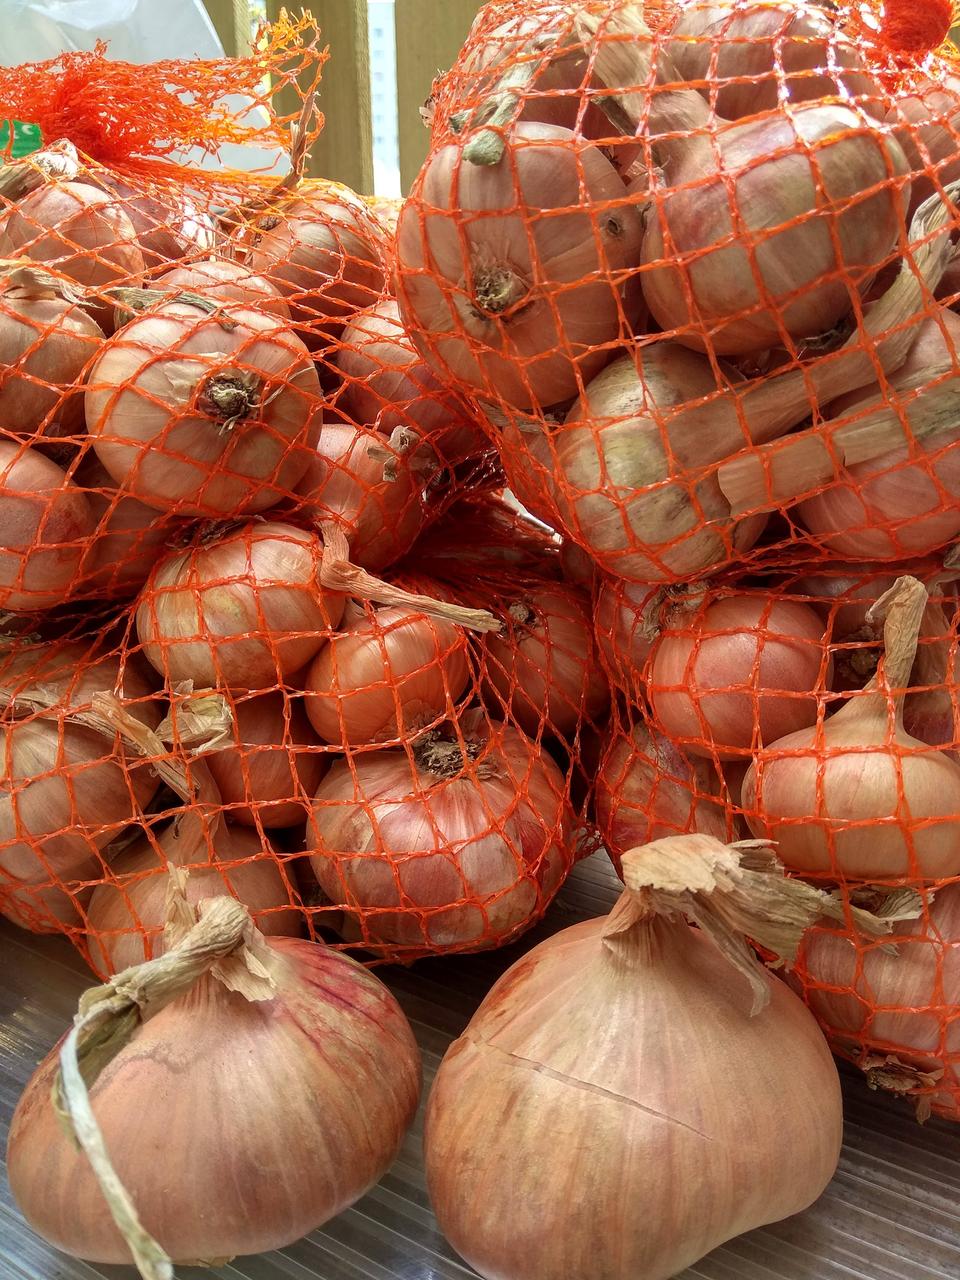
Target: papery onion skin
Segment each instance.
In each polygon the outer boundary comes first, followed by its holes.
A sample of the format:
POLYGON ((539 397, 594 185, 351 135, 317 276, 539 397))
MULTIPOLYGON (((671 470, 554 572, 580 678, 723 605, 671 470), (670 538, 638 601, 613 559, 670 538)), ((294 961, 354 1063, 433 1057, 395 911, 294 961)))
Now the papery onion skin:
POLYGON ((680 606, 667 617, 647 661, 646 686, 654 718, 667 735, 694 754, 725 759, 741 756, 759 742, 768 743, 816 722, 818 693, 829 689, 833 663, 824 635, 823 623, 814 610, 801 603, 748 593, 707 597, 689 611, 680 606))
POLYGON ((726 841, 729 823, 722 798, 723 784, 714 765, 694 756, 688 757, 677 745, 639 720, 627 727, 613 722, 602 743, 603 754, 596 775, 594 791, 594 812, 599 833, 618 875, 622 876, 621 857, 626 851, 665 837, 699 831, 726 841))
POLYGON ((409 198, 399 219, 397 289, 401 315, 414 342, 444 379, 520 409, 551 406, 572 396, 608 361, 616 343, 639 313, 623 293, 624 284, 639 255, 640 215, 612 165, 595 146, 576 139, 569 129, 521 121, 507 137, 507 154, 497 166, 473 165, 463 159, 461 144, 450 144, 431 155, 415 193, 409 198))
POLYGON ((802 1210, 818 1197, 833 1175, 843 1136, 837 1071, 811 1015, 784 985, 771 977, 771 1004, 753 1019, 745 984, 719 976, 717 951, 701 932, 656 924, 637 945, 645 961, 635 966, 604 947, 602 918, 570 927, 529 952, 500 979, 442 1062, 427 1105, 425 1148, 428 1188, 441 1229, 454 1248, 487 1280, 667 1280, 728 1238, 802 1210))
POLYGON ((304 822, 313 795, 326 770, 329 756, 317 747, 301 697, 291 698, 278 690, 249 698, 234 698, 232 709, 235 722, 234 736, 235 746, 203 754, 225 805, 225 816, 232 822, 266 828, 288 828, 304 822))
POLYGON ((0 609, 21 612, 49 608, 64 601, 77 578, 88 541, 93 537, 96 526, 92 510, 84 492, 74 484, 58 465, 36 450, 0 439, 0 524, 2 543, 0 550, 0 609))
POLYGON ((570 739, 584 720, 597 721, 609 704, 609 688, 596 654, 587 608, 577 593, 558 585, 529 591, 519 596, 503 613, 504 630, 484 637, 482 679, 484 699, 491 713, 516 723, 529 737, 538 738, 546 731, 570 739))
POLYGON ((205 297, 236 303, 255 310, 261 310, 289 323, 290 313, 287 303, 276 286, 247 266, 225 258, 216 258, 171 267, 155 278, 152 285, 161 290, 177 289, 199 294, 205 297))
POLYGON ((552 898, 571 863, 571 832, 565 781, 555 763, 515 729, 486 720, 480 712, 460 716, 459 726, 467 743, 476 742, 476 759, 454 762, 435 771, 418 764, 415 773, 405 752, 384 750, 355 756, 351 761, 334 764, 318 790, 305 837, 314 873, 330 900, 358 919, 365 944, 423 951, 478 949, 502 944, 536 921, 552 898))
MULTIPOLYGON (((390 1168, 417 1107, 421 1060, 410 1028, 394 998, 375 977, 341 954, 300 939, 272 938, 266 944, 280 991, 271 1001, 251 1003, 204 978, 193 991, 151 1017, 105 1069, 89 1092, 111 1161, 137 1207, 143 1226, 177 1262, 222 1259, 280 1248, 300 1238, 359 1199, 390 1168)), ((66 1137, 49 1100, 58 1063, 56 1048, 37 1069, 15 1113, 7 1152, 12 1191, 32 1227, 57 1248, 93 1262, 128 1264, 131 1256, 113 1222, 85 1155, 66 1137)))
POLYGON ((108 342, 90 372, 85 401, 87 429, 100 460, 117 483, 146 504, 183 515, 234 516, 265 510, 291 491, 306 469, 319 422, 322 398, 318 377, 306 349, 289 327, 273 317, 245 306, 225 304, 210 314, 189 303, 171 302, 159 305, 130 322, 108 342))
POLYGON ((466 637, 463 629, 445 620, 426 617, 403 607, 382 608, 335 634, 314 659, 306 676, 304 705, 312 726, 323 740, 334 745, 352 746, 415 738, 417 732, 451 714, 470 677, 466 637))
POLYGON ((170 555, 158 564, 140 595, 136 613, 138 634, 147 660, 172 684, 192 679, 195 688, 222 687, 233 690, 270 690, 305 665, 329 638, 344 612, 344 596, 321 587, 317 581, 324 547, 317 535, 284 523, 265 521, 242 526, 206 546, 201 542, 186 551, 170 555))

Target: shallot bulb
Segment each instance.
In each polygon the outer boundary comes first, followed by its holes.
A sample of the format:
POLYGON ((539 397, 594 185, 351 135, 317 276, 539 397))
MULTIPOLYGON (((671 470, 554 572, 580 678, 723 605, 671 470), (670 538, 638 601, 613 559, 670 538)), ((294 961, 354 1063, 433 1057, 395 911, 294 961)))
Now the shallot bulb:
POLYGON ((35 449, 0 439, 0 609, 21 613, 61 604, 70 594, 97 526, 94 511, 84 491, 71 481, 57 464, 35 449))
POLYGON ((622 874, 621 859, 626 851, 669 836, 698 832, 724 840, 729 831, 723 801, 723 782, 714 765, 696 757, 688 757, 681 748, 639 719, 625 728, 615 721, 607 732, 594 789, 594 812, 600 836, 618 874, 622 874))
POLYGON ((816 4, 763 0, 741 3, 736 0, 701 0, 683 6, 668 31, 669 38, 664 48, 680 81, 697 87, 720 118, 736 120, 776 109, 783 102, 796 103, 838 98, 882 118, 886 109, 878 83, 869 73, 867 63, 855 45, 816 4))
POLYGON ((340 620, 344 606, 344 595, 321 587, 319 577, 324 547, 317 535, 284 523, 264 521, 245 525, 159 561, 143 589, 136 608, 137 631, 147 659, 171 686, 190 679, 195 688, 219 687, 234 690, 270 690, 307 663, 329 639, 340 620))
POLYGON ((358 197, 333 183, 304 184, 284 204, 256 216, 247 234, 251 242, 247 260, 252 271, 272 282, 287 300, 297 331, 312 351, 328 346, 337 338, 353 313, 376 302, 385 288, 385 242, 381 226, 358 197))
POLYGON ((911 212, 921 202, 949 183, 960 180, 960 76, 947 74, 934 79, 920 80, 913 92, 898 95, 887 115, 887 123, 892 125, 905 153, 911 170, 912 190, 911 212))
POLYGON ((492 713, 514 722, 530 737, 540 738, 546 731, 572 741, 584 721, 597 721, 609 704, 609 688, 595 652, 590 622, 585 603, 576 592, 559 584, 530 590, 508 604, 502 614, 503 630, 485 636, 482 642, 482 689, 484 701, 492 713))
POLYGON ((440 1228, 456 1250, 487 1280, 667 1280, 727 1239, 805 1209, 822 1192, 834 1174, 841 1146, 842 1112, 837 1070, 813 1018, 790 989, 756 962, 734 925, 792 960, 804 922, 814 919, 827 896, 777 876, 772 855, 754 851, 701 836, 676 836, 624 854, 626 890, 610 916, 574 925, 547 939, 503 974, 441 1064, 428 1104, 425 1131, 426 1178, 440 1228), (705 927, 691 930, 684 915, 705 927))
POLYGON ((952 1013, 960 1003, 960 885, 953 884, 928 896, 919 918, 897 924, 885 947, 836 925, 823 924, 806 931, 797 972, 806 1001, 837 1051, 859 1063, 871 1086, 915 1099, 921 1119, 932 1109, 960 1121, 960 1024, 952 1013))
POLYGON ((31 268, 18 267, 4 271, 0 278, 0 421, 7 432, 25 436, 43 435, 60 436, 75 434, 83 430, 83 393, 79 386, 84 371, 103 343, 103 332, 79 303, 65 278, 31 268))
POLYGON ((313 870, 327 897, 357 925, 362 945, 393 956, 494 947, 513 939, 542 915, 572 863, 571 821, 565 780, 556 764, 519 731, 487 719, 481 711, 460 716, 455 732, 425 734, 407 751, 381 750, 334 764, 317 791, 306 834, 313 870))
POLYGON ((158 187, 134 186, 113 174, 98 170, 93 180, 97 186, 115 197, 131 222, 147 268, 211 251, 216 243, 216 230, 212 217, 197 208, 191 199, 180 189, 165 191, 158 187))
POLYGON ((315 657, 306 675, 304 703, 311 725, 325 742, 346 747, 408 739, 452 715, 470 680, 466 635, 463 629, 449 622, 419 614, 405 607, 382 608, 341 630, 315 657))
POLYGON ((758 593, 700 593, 666 611, 660 634, 651 650, 646 671, 646 688, 655 722, 672 740, 693 754, 722 759, 735 758, 793 732, 812 726, 817 719, 818 697, 830 687, 832 660, 820 616, 807 605, 758 593))
POLYGON ((110 723, 88 717, 92 700, 97 693, 118 693, 131 716, 149 726, 159 717, 149 698, 151 686, 137 664, 83 641, 59 641, 38 649, 15 647, 0 664, 0 698, 10 709, 0 732, 2 759, 0 775, 0 914, 30 930, 47 931, 78 923, 76 899, 66 893, 69 883, 101 878, 103 863, 100 853, 135 819, 157 790, 158 780, 147 766, 130 761, 117 743, 110 723))
POLYGON ((642 234, 639 209, 629 201, 622 179, 600 150, 559 126, 521 121, 505 140, 506 154, 495 166, 468 163, 462 143, 451 143, 431 155, 401 215, 397 241, 397 294, 402 318, 417 348, 445 380, 519 409, 549 406, 572 397, 608 360, 621 338, 631 334, 638 300, 625 299, 625 284, 638 259, 642 234))
MULTIPOLYGON (((137 984, 113 983, 86 993, 77 1027, 39 1066, 17 1107, 6 1152, 14 1196, 34 1230, 61 1250, 97 1263, 129 1264, 134 1249, 144 1276, 173 1275, 170 1261, 214 1263, 291 1244, 359 1199, 390 1168, 417 1108, 421 1062, 412 1032, 396 1000, 375 976, 352 960, 317 943, 291 938, 263 938, 241 904, 225 896, 200 902, 200 922, 187 932, 185 920, 164 956, 137 971, 137 984), (116 1224, 118 1198, 132 1204, 143 1228, 126 1240, 116 1224), (55 1083, 77 1128, 98 1138, 74 1141, 50 1100, 55 1083), (100 1071, 89 1061, 90 1039, 109 1034, 114 1052, 100 1071), (77 1057, 86 1064, 88 1084, 75 1084, 77 1057), (105 1159, 115 1174, 102 1190, 105 1159)), ((196 918, 184 903, 180 918, 196 918)))
POLYGON ((306 349, 289 327, 273 317, 240 305, 202 307, 199 302, 175 301, 159 305, 134 319, 108 341, 90 373, 85 402, 87 429, 100 460, 119 486, 148 505, 185 515, 232 516, 265 510, 291 491, 307 469, 323 403, 318 376, 306 349))
POLYGON ((628 582, 603 574, 596 592, 593 623, 595 640, 611 680, 635 702, 642 697, 642 673, 652 645, 658 634, 659 608, 663 600, 662 591, 650 586, 628 582))
POLYGON ((908 875, 915 879, 938 879, 960 874, 960 765, 945 754, 924 745, 904 730, 903 705, 928 596, 920 581, 905 576, 876 603, 873 617, 884 617, 884 657, 877 675, 830 718, 761 747, 743 783, 743 806, 752 832, 776 841, 778 852, 788 867, 801 873, 856 878, 874 882, 908 875))
POLYGON ((247 266, 229 259, 212 258, 171 267, 154 278, 153 285, 160 290, 180 290, 227 302, 238 303, 248 308, 267 312, 288 323, 290 319, 289 307, 277 287, 264 277, 255 273, 247 266))

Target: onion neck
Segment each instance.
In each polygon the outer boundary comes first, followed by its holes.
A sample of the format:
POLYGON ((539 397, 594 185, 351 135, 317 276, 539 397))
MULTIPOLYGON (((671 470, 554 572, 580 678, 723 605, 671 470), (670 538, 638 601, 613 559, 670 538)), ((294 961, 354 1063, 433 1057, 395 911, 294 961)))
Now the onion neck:
POLYGON ((917 578, 902 576, 871 607, 867 615, 868 624, 883 622, 883 654, 876 674, 865 687, 865 696, 852 699, 838 714, 848 719, 863 718, 875 719, 885 732, 892 704, 896 728, 902 731, 904 702, 917 650, 920 629, 929 600, 927 588, 917 578))

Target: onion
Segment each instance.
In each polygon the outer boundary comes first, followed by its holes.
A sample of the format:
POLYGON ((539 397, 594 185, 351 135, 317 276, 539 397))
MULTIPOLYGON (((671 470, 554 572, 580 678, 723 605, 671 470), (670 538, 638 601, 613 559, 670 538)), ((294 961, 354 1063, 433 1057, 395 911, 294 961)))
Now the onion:
POLYGON ((579 594, 559 584, 528 590, 501 609, 504 628, 483 638, 482 690, 484 701, 493 714, 515 722, 528 736, 539 739, 546 731, 572 741, 584 720, 597 722, 609 705, 609 689, 595 653, 589 616, 579 594))
POLYGON ((148 698, 151 687, 135 662, 121 662, 117 656, 85 641, 59 641, 35 651, 28 646, 13 649, 0 664, 0 699, 22 717, 0 726, 3 753, 0 774, 0 914, 23 926, 41 932, 77 923, 76 904, 66 892, 67 884, 102 877, 102 852, 151 799, 159 784, 149 769, 130 765, 116 745, 112 727, 101 720, 90 720, 88 710, 95 693, 117 691, 134 718, 148 724, 156 721, 156 712, 148 698))
POLYGON ((952 1014, 960 1002, 960 885, 950 885, 928 896, 921 918, 896 924, 889 946, 878 946, 852 932, 823 924, 806 932, 797 972, 807 1002, 836 1049, 860 1064, 871 1087, 915 1098, 921 1120, 933 1109, 955 1120, 960 1119, 960 1071, 957 1056, 960 1045, 960 1024, 952 1014))
POLYGON ((776 109, 784 101, 792 103, 841 98, 882 119, 887 109, 877 82, 869 73, 867 63, 854 44, 817 5, 754 0, 744 5, 734 0, 708 0, 683 6, 668 31, 669 39, 664 48, 680 80, 701 91, 717 115, 731 121, 776 109))
POLYGON ((562 538, 560 548, 560 560, 562 576, 570 585, 588 590, 593 587, 596 574, 596 568, 591 558, 571 538, 562 538))
MULTIPOLYGON (((36 262, 52 263, 65 276, 92 290, 100 290, 137 279, 144 269, 144 259, 137 241, 135 228, 121 201, 84 182, 54 181, 33 190, 0 216, 0 258, 26 257, 36 262)), ((108 321, 112 309, 105 302, 94 308, 97 315, 108 321)))
POLYGON ((397 301, 389 297, 354 315, 345 329, 334 361, 344 381, 336 407, 355 423, 371 425, 389 437, 397 428, 426 436, 447 462, 454 463, 489 449, 488 437, 472 418, 465 404, 446 388, 415 347, 401 323, 397 301))
POLYGON ((363 945, 390 955, 487 948, 508 942, 541 917, 572 862, 570 816, 564 778, 553 761, 521 733, 473 711, 460 717, 455 732, 434 731, 420 738, 410 752, 382 750, 334 764, 317 791, 306 837, 313 870, 327 897, 358 926, 363 945))
POLYGON ((98 171, 93 180, 98 187, 115 197, 133 225, 137 241, 147 268, 213 250, 217 238, 215 225, 210 215, 202 212, 182 190, 146 189, 132 185, 111 173, 98 171))
POLYGON ((403 202, 401 198, 385 196, 364 196, 364 203, 371 214, 375 217, 383 232, 388 245, 392 244, 396 232, 399 216, 403 202))
POLYGON ((233 701, 233 744, 204 757, 223 800, 228 818, 235 823, 266 828, 286 828, 296 826, 304 821, 314 793, 326 770, 328 757, 316 743, 300 697, 292 698, 280 690, 233 701))
POLYGON ((97 323, 79 305, 67 279, 31 268, 13 267, 0 274, 0 418, 6 431, 27 436, 38 434, 57 436, 75 434, 83 429, 83 394, 77 387, 86 366, 101 346, 104 337, 97 323))
POLYGON ((624 297, 624 285, 640 254, 641 218, 615 169, 596 147, 578 140, 567 128, 523 121, 508 134, 504 159, 492 166, 468 163, 461 142, 448 145, 431 155, 400 217, 397 244, 397 289, 401 315, 416 346, 444 379, 467 391, 478 391, 519 409, 548 406, 569 398, 606 363, 619 339, 631 332, 632 306, 624 297))
POLYGON ((887 115, 887 122, 895 127, 896 135, 903 148, 910 166, 913 186, 911 209, 949 183, 960 180, 960 77, 948 73, 934 80, 920 77, 914 92, 899 94, 887 115))
POLYGON ((823 1191, 836 1169, 842 1138, 841 1098, 836 1069, 812 1017, 790 990, 754 961, 739 928, 791 960, 802 928, 827 896, 776 876, 766 853, 763 872, 742 868, 745 851, 704 836, 685 836, 630 851, 623 860, 627 889, 609 917, 578 923, 543 942, 502 976, 440 1066, 429 1101, 424 1134, 428 1188, 441 1229, 455 1249, 487 1280, 666 1280, 725 1240, 804 1209, 823 1191), (684 914, 705 927, 689 929, 684 914))
POLYGON ((280 291, 266 278, 251 271, 249 267, 228 259, 214 258, 169 268, 154 279, 154 286, 161 290, 183 290, 206 297, 240 304, 248 308, 264 311, 289 324, 290 310, 280 291))
POLYGON ((465 631, 451 623, 418 614, 406 608, 383 608, 342 630, 316 655, 306 677, 305 710, 316 732, 328 743, 347 747, 409 738, 453 714, 470 678, 465 631))
POLYGON ((378 301, 385 285, 385 242, 380 225, 359 198, 345 188, 326 183, 304 184, 283 204, 265 214, 257 215, 250 230, 251 246, 248 259, 251 269, 274 284, 287 300, 298 331, 311 350, 326 347, 337 338, 353 313, 378 301))
POLYGON ((818 696, 830 686, 832 662, 820 616, 805 604, 759 594, 737 593, 728 595, 695 590, 686 606, 679 604, 669 611, 649 657, 645 681, 655 722, 673 741, 695 754, 720 759, 734 758, 813 724, 817 719, 818 696))
POLYGON ((641 675, 653 641, 657 638, 659 609, 663 599, 662 590, 646 585, 634 584, 605 575, 600 578, 595 598, 594 621, 595 640, 611 680, 635 701, 642 697, 641 675))
POLYGON ((903 727, 904 694, 914 661, 921 620, 928 601, 927 591, 917 579, 903 578, 876 603, 873 616, 884 617, 884 659, 877 675, 830 719, 762 747, 743 785, 743 805, 752 832, 776 840, 779 856, 793 870, 876 881, 908 875, 915 879, 945 878, 960 873, 960 764, 912 738, 903 727))
POLYGON ((594 804, 598 831, 618 874, 622 876, 621 857, 629 850, 668 836, 699 832, 724 840, 728 834, 723 799, 723 783, 713 764, 687 755, 675 744, 639 719, 625 728, 615 720, 607 732, 595 785, 594 804))
POLYGON ((88 540, 93 537, 96 526, 93 511, 84 492, 68 479, 62 468, 36 450, 0 439, 0 527, 3 541, 0 550, 0 608, 14 612, 50 608, 66 599, 78 575, 88 540))
MULTIPOLYGON (((241 904, 222 896, 199 904, 201 919, 164 957, 139 970, 136 986, 117 981, 85 994, 78 1025, 38 1068, 18 1106, 11 1129, 7 1160, 14 1196, 32 1227, 57 1248, 95 1262, 129 1264, 134 1249, 144 1276, 172 1276, 169 1261, 218 1265, 227 1258, 287 1246, 360 1198, 390 1166, 416 1110, 420 1077, 419 1055, 409 1026, 395 1000, 379 980, 353 961, 313 942, 287 938, 263 939, 241 904), (74 1127, 69 1134, 50 1101, 56 1083, 74 1127), (89 1057, 100 1033, 109 1038, 112 1054, 89 1057), (125 1201, 143 1225, 132 1231, 125 1201), (75 1073, 78 1058, 85 1062, 87 1084, 75 1073), (83 1150, 71 1136, 79 1129, 83 1150), (125 1223, 127 1241, 114 1221, 125 1223)), ((193 919, 193 909, 183 905, 179 917, 193 919)))
POLYGON ((213 309, 213 314, 189 301, 163 303, 133 320, 109 341, 91 371, 85 404, 87 428, 99 458, 119 486, 148 505, 186 515, 229 516, 260 511, 277 503, 300 479, 309 463, 312 440, 319 422, 320 384, 307 351, 289 328, 276 319, 249 308, 231 305, 213 309))
POLYGON ((137 631, 146 657, 171 686, 190 679, 196 688, 218 687, 234 690, 269 691, 306 664, 326 642, 341 619, 345 598, 318 584, 323 547, 317 535, 279 522, 264 521, 242 525, 210 542, 198 541, 193 547, 160 560, 141 593, 136 610, 137 631))
MULTIPOLYGON (((625 8, 608 15, 582 14, 584 29, 605 34, 594 49, 594 76, 614 91, 618 103, 638 132, 649 137, 653 158, 663 176, 650 192, 646 175, 641 189, 650 199, 641 254, 643 294, 656 322, 684 345, 722 356, 745 356, 782 344, 793 352, 800 340, 829 332, 851 312, 901 238, 909 200, 908 161, 894 135, 856 110, 834 103, 800 103, 741 124, 719 122, 696 90, 671 88, 651 94, 631 92, 650 83, 649 33, 625 8)), ((679 83, 667 57, 661 51, 657 66, 662 82, 679 83)))

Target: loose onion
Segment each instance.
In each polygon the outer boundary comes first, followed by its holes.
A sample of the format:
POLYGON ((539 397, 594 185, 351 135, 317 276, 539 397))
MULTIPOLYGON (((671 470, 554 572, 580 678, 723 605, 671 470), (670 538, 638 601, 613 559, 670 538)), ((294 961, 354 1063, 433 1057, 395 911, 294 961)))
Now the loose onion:
POLYGON ((796 732, 761 748, 743 783, 743 803, 749 827, 756 835, 776 840, 778 852, 787 866, 802 873, 866 879, 872 882, 907 875, 920 879, 946 878, 960 873, 960 766, 942 752, 933 751, 909 735, 903 727, 903 700, 915 656, 918 634, 929 596, 920 581, 905 576, 876 603, 874 616, 884 617, 884 661, 861 695, 853 694, 843 708, 820 725, 796 732))
POLYGON ((334 764, 318 790, 306 832, 313 870, 327 897, 357 924, 362 942, 391 954, 486 948, 507 942, 540 918, 572 862, 570 818, 564 778, 555 764, 519 731, 487 719, 481 711, 460 716, 455 735, 435 732, 419 739, 410 752, 382 750, 334 764))
POLYGON ((623 860, 627 889, 610 916, 564 929, 521 958, 497 983, 440 1066, 429 1101, 424 1134, 428 1188, 441 1229, 456 1250, 487 1280, 667 1280, 731 1236, 802 1210, 822 1192, 835 1171, 842 1139, 842 1107, 836 1068, 812 1017, 788 987, 758 965, 729 920, 792 959, 802 924, 818 914, 808 886, 740 868, 743 852, 705 836, 685 836, 630 851, 623 860), (711 927, 691 930, 683 914, 711 927), (750 1080, 750 1105, 744 1106, 744 1080, 750 1080))
POLYGON ((230 516, 261 511, 277 503, 304 475, 319 422, 320 382, 306 350, 289 328, 273 317, 243 306, 225 305, 209 313, 195 303, 180 301, 161 304, 130 322, 107 343, 91 371, 85 401, 87 428, 98 456, 119 487, 149 505, 187 515, 230 516))
POLYGON ((668 612, 648 660, 646 684, 654 719, 673 741, 697 755, 722 759, 734 758, 813 724, 817 719, 818 693, 829 689, 833 668, 822 621, 815 611, 802 603, 773 598, 765 594, 715 594, 697 591, 686 606, 680 603, 668 612))
POLYGON ((470 675, 465 631, 451 623, 402 608, 383 608, 342 630, 315 657, 306 676, 305 710, 314 729, 326 742, 344 747, 406 739, 452 714, 467 685, 470 675))
POLYGON ((7 1151, 13 1194, 33 1229, 58 1248, 94 1262, 130 1264, 131 1250, 112 1217, 118 1179, 143 1224, 137 1243, 139 1254, 165 1263, 221 1260, 286 1246, 352 1204, 378 1180, 393 1161, 416 1110, 420 1083, 420 1058, 409 1025, 391 993, 370 973, 350 959, 316 943, 290 938, 263 938, 240 903, 224 896, 200 903, 201 920, 175 948, 117 997, 114 985, 86 993, 84 1009, 93 1013, 39 1066, 16 1110, 7 1151), (104 1167, 94 1152, 95 1171, 58 1117, 50 1098, 61 1060, 87 1056, 91 1021, 109 1036, 113 1052, 79 1089, 64 1084, 65 1107, 71 1116, 86 1115, 85 1132, 96 1131, 116 1174, 105 1192, 97 1178, 104 1167), (134 1001, 149 1005, 149 1018, 134 1001))
POLYGON ((376 302, 385 288, 385 241, 379 224, 354 193, 333 183, 302 184, 296 193, 275 209, 256 217, 249 234, 252 239, 248 259, 251 269, 275 285, 286 299, 298 331, 312 351, 326 347, 337 338, 353 313, 376 302))
POLYGON ((584 721, 597 721, 609 705, 609 689, 596 655, 587 609, 577 593, 559 584, 526 592, 502 609, 503 629, 483 637, 482 693, 486 704, 493 714, 515 722, 528 736, 539 739, 546 731, 571 741, 584 721))
POLYGON ((89 542, 97 528, 93 510, 83 490, 73 483, 58 465, 36 450, 0 439, 0 526, 3 535, 0 550, 0 609, 21 612, 48 608, 64 601, 77 578, 89 542))
POLYGON ((159 290, 182 290, 207 297, 240 304, 248 308, 261 310, 289 323, 290 310, 280 291, 269 280, 236 261, 220 258, 212 258, 169 268, 155 278, 154 285, 159 290))
POLYGON ((248 524, 160 561, 141 593, 136 611, 137 631, 146 657, 172 686, 191 679, 195 688, 269 691, 307 663, 330 638, 343 613, 344 596, 321 587, 318 581, 324 546, 315 534, 282 523, 265 521, 248 524))
POLYGON ((67 278, 24 267, 6 270, 0 277, 0 418, 6 431, 27 436, 42 434, 53 436, 70 435, 83 430, 83 394, 79 387, 84 369, 102 345, 103 335, 98 325, 71 295, 67 278))
POLYGON ((462 143, 446 145, 431 156, 401 214, 397 242, 397 289, 401 315, 416 346, 444 379, 520 409, 553 405, 572 396, 606 363, 619 339, 629 333, 636 314, 624 297, 624 284, 638 257, 641 237, 640 215, 614 168, 597 148, 554 125, 522 121, 508 134, 504 159, 492 166, 467 163, 462 143))
POLYGON ((723 799, 723 783, 714 765, 695 757, 688 757, 677 745, 638 719, 626 728, 614 721, 606 735, 594 790, 595 817, 600 836, 618 874, 622 875, 621 857, 628 850, 668 836, 699 832, 724 840, 728 835, 723 799))

